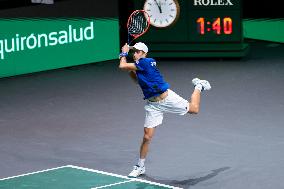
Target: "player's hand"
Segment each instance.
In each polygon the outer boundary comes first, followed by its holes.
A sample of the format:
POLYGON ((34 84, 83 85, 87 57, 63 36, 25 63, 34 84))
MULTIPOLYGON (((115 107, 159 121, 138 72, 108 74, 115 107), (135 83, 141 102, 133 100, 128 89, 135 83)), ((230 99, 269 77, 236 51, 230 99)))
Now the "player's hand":
POLYGON ((129 47, 127 43, 125 43, 125 45, 121 48, 123 49, 121 49, 123 53, 128 53, 129 51, 129 47))

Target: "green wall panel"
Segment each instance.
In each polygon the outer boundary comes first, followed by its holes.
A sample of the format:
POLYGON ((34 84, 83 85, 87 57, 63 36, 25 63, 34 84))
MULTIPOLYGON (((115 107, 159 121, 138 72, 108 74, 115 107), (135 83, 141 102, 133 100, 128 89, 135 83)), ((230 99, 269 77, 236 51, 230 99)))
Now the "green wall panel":
POLYGON ((244 33, 244 37, 247 38, 270 41, 284 43, 284 19, 245 19, 243 22, 244 33))
POLYGON ((118 19, 100 19, 90 18, 86 19, 82 18, 74 19, 42 19, 19 18, 17 19, 0 19, 0 77, 4 77, 28 73, 41 71, 65 67, 89 63, 108 60, 117 58, 117 54, 119 53, 119 26, 118 19))

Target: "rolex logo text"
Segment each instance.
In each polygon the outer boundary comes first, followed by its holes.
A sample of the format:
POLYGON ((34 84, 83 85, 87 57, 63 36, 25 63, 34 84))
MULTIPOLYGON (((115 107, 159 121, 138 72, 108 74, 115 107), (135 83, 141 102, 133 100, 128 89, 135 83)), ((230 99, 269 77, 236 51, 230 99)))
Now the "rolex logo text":
POLYGON ((231 6, 234 4, 230 1, 232 0, 194 0, 194 6, 231 6))

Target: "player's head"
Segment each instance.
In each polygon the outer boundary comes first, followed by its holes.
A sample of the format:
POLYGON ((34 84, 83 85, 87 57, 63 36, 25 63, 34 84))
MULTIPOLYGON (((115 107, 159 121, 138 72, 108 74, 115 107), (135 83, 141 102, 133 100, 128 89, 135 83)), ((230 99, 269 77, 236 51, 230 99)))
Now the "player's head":
POLYGON ((148 48, 144 43, 140 42, 137 43, 133 46, 131 48, 134 52, 133 58, 135 61, 141 59, 139 58, 144 58, 146 57, 148 52, 148 48))

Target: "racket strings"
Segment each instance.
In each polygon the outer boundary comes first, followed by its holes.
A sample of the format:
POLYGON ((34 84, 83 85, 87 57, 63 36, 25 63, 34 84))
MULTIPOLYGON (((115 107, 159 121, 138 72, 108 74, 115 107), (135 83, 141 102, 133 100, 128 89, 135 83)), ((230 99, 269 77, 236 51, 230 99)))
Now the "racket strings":
POLYGON ((148 23, 147 19, 144 14, 145 13, 140 12, 136 12, 138 13, 132 15, 130 19, 130 21, 128 27, 128 31, 130 35, 138 35, 143 33, 147 28, 149 23, 148 23))

